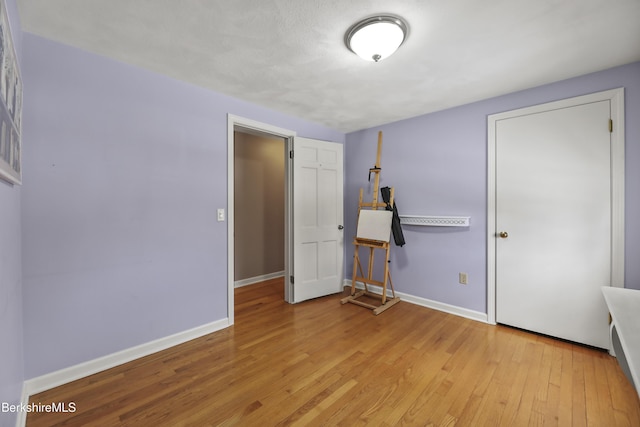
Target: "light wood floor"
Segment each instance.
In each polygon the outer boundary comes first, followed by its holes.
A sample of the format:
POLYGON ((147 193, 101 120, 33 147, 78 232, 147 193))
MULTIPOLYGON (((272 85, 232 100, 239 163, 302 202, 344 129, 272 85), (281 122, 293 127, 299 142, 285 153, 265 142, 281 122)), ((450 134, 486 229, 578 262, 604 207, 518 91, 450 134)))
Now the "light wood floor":
POLYGON ((280 279, 236 290, 236 324, 232 327, 32 397, 31 403, 75 402, 76 413, 30 413, 27 426, 270 426, 288 425, 457 426, 640 426, 640 404, 637 394, 611 356, 599 351, 501 326, 488 325, 402 302, 376 317, 369 310, 352 304, 340 305, 340 294, 295 305, 285 303, 280 279))

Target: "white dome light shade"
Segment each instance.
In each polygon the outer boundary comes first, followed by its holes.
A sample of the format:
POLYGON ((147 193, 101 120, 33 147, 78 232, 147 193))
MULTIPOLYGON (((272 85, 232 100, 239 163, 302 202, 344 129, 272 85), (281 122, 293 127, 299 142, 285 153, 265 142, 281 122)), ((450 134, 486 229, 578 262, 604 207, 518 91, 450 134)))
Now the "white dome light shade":
POLYGON ((377 62, 393 54, 404 41, 406 37, 407 27, 405 23, 399 18, 391 16, 379 16, 368 18, 356 24, 349 29, 345 35, 345 43, 349 49, 365 60, 377 62))

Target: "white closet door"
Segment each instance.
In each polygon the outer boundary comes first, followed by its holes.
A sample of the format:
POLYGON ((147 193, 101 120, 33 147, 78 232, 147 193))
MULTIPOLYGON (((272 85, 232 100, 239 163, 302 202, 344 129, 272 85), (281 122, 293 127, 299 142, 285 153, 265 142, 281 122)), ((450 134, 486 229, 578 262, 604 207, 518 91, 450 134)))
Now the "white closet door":
POLYGON ((609 348, 607 310, 600 288, 611 284, 611 135, 609 131, 610 101, 600 101, 496 121, 496 318, 498 322, 602 348, 609 348))

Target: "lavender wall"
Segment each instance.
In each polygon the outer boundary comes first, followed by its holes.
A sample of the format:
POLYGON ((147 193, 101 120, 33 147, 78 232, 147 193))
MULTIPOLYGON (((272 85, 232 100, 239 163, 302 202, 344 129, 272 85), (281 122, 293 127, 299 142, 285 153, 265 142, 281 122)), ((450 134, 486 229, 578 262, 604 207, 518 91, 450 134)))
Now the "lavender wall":
POLYGON ((342 133, 75 49, 29 34, 24 34, 25 142, 24 159, 23 212, 25 352, 26 378, 31 378, 227 317, 227 223, 216 221, 216 208, 227 208, 227 112, 298 132, 301 136, 345 142, 342 133))
MULTIPOLYGON (((0 179, 0 403, 16 404, 20 401, 23 379, 23 348, 22 297, 20 219, 20 200, 21 194, 20 187, 10 185, 0 179)), ((6 413, 0 412, 0 426, 15 425, 15 413, 6 413)))
MULTIPOLYGON (((23 363, 22 283, 21 258, 21 220, 20 216, 21 186, 13 186, 0 179, 0 403, 16 404, 20 402, 24 374, 23 363)), ((22 34, 15 0, 7 0, 6 2, 12 35, 18 60, 21 61, 21 50, 22 34)), ((14 426, 17 414, 10 412, 0 412, 0 426, 14 426)))
MULTIPOLYGON (((640 289, 640 224, 634 219, 640 217, 640 139, 640 69, 640 62, 624 66, 407 120, 348 134, 345 148, 346 170, 345 211, 347 235, 355 234, 357 192, 361 186, 371 191, 367 181, 367 170, 374 164, 378 130, 383 130, 382 185, 395 186, 398 207, 401 214, 471 216, 471 226, 467 228, 403 227, 407 244, 402 248, 394 247, 392 253, 392 273, 396 290, 416 296, 486 313, 486 251, 487 115, 561 99, 621 87, 625 87, 626 129, 626 287, 640 289), (458 272, 469 273, 469 285, 458 285, 458 272)), ((351 248, 347 248, 347 272, 352 271, 351 248)))

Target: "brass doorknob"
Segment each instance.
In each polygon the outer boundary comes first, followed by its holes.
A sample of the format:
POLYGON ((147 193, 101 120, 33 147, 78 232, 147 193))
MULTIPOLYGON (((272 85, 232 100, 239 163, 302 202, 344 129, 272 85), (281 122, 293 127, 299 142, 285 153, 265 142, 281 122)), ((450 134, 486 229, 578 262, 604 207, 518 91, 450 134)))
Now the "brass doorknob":
POLYGON ((503 238, 507 238, 508 237, 508 233, 504 231, 503 231, 499 233, 499 237, 503 238))

